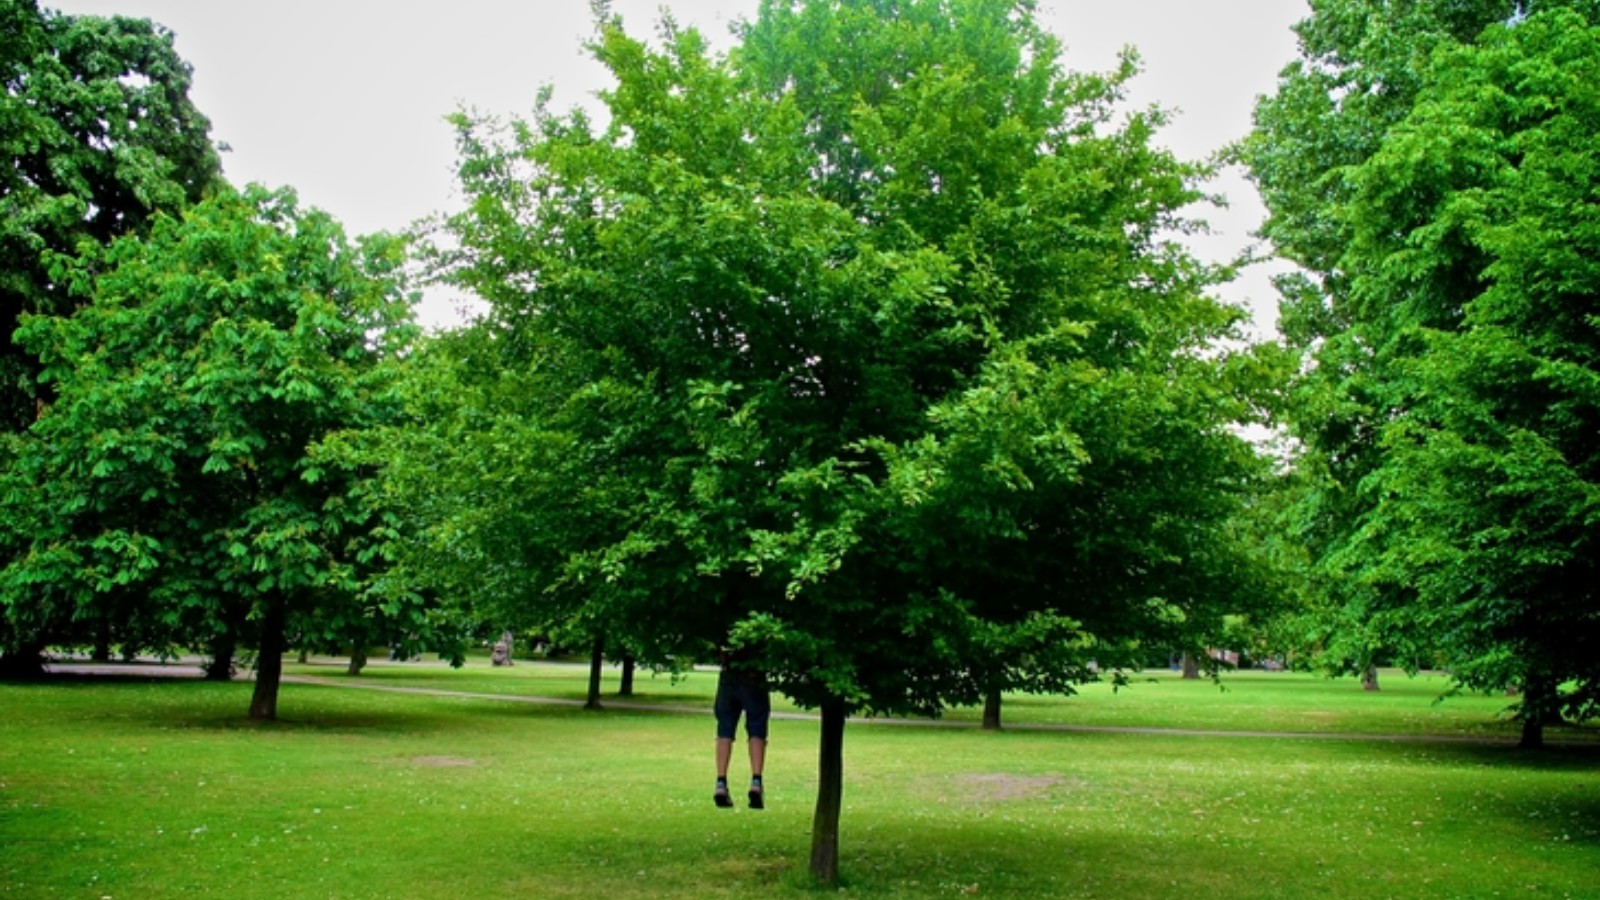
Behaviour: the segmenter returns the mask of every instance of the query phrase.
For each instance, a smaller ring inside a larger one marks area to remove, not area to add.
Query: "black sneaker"
[[[720,784],[715,790],[713,795],[716,806],[720,808],[732,808],[734,804],[726,786]]]
[[[764,809],[764,792],[762,787],[758,786],[752,786],[748,793],[748,800],[750,808],[758,810]]]

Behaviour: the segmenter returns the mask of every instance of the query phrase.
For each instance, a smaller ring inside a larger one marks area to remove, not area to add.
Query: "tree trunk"
[[[304,665],[308,663],[309,655],[309,648],[303,644],[299,649],[297,661],[300,665]]]
[[[1541,674],[1528,676],[1524,682],[1523,698],[1519,715],[1522,723],[1521,737],[1519,747],[1523,749],[1535,750],[1544,748],[1544,729],[1547,724],[1558,724],[1561,720],[1556,704],[1556,685],[1553,679]]]
[[[17,679],[35,678],[44,675],[44,642],[30,641],[22,644],[14,651],[6,651],[0,658],[0,678]]]
[[[622,665],[620,685],[618,692],[618,697],[632,697],[634,693],[633,687],[636,661],[631,654],[625,654],[622,659]]]
[[[986,730],[999,730],[1001,726],[1001,719],[1002,701],[1001,692],[998,687],[990,687],[986,693],[982,719],[982,728]]]
[[[1542,749],[1544,745],[1543,730],[1543,721],[1536,715],[1523,714],[1522,721],[1522,727],[1519,745],[1520,749],[1535,750]]]
[[[232,633],[224,633],[213,638],[208,649],[210,658],[203,666],[205,680],[212,681],[230,681],[234,673],[234,661],[236,650],[236,641]]]
[[[248,717],[253,720],[275,721],[283,662],[285,622],[286,618],[285,601],[280,598],[274,598],[268,602],[261,624],[255,683]]]
[[[367,663],[368,659],[364,646],[358,644],[352,648],[352,651],[347,668],[347,674],[354,676],[360,674]]]
[[[1368,664],[1363,670],[1361,680],[1362,690],[1370,692],[1376,692],[1380,690],[1378,678],[1378,671],[1376,665]]]
[[[604,637],[596,637],[593,643],[590,666],[587,698],[584,709],[597,710],[603,708],[600,701],[601,679],[603,660]]]
[[[112,637],[110,623],[108,618],[102,618],[98,621],[95,631],[95,637],[90,660],[97,663],[108,663],[111,659],[111,649]]]
[[[813,822],[810,873],[816,881],[829,887],[837,886],[839,871],[839,824],[842,802],[843,765],[842,749],[846,716],[844,700],[835,698],[825,702],[821,709],[821,737],[819,755],[819,779],[817,800]]]
[[[1181,666],[1183,679],[1192,680],[1200,678],[1198,663],[1196,659],[1192,653],[1185,651],[1182,656]]]

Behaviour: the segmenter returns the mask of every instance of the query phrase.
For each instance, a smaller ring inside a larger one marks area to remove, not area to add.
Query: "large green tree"
[[[0,499],[0,532],[10,560],[0,574],[0,603],[19,646],[85,643],[94,622],[111,622],[125,648],[140,649],[236,642],[259,654],[251,717],[274,718],[285,629],[333,638],[351,631],[351,620],[385,617],[399,630],[415,626],[417,599],[382,576],[392,518],[368,489],[370,472],[347,463],[337,444],[395,415],[394,366],[411,335],[409,299],[401,291],[402,244],[382,237],[351,246],[336,222],[321,212],[299,210],[292,193],[251,188],[241,195],[226,190],[177,217],[158,216],[149,236],[120,238],[104,249],[87,243],[80,258],[56,257],[51,276],[85,301],[71,315],[25,315],[17,340],[40,359],[55,397],[26,433],[10,437]]]
[[[1201,628],[1237,593],[1249,568],[1223,529],[1255,475],[1258,458],[1231,426],[1252,416],[1256,360],[1220,347],[1242,316],[1205,292],[1227,272],[1198,264],[1175,242],[1202,171],[1152,146],[1160,114],[1112,115],[1132,62],[1107,76],[1064,73],[1058,43],[1035,24],[1031,4],[997,0],[768,0],[726,56],[711,56],[699,34],[664,23],[654,50],[605,17],[592,49],[614,75],[604,126],[541,106],[535,120],[497,131],[490,123],[461,119],[462,179],[470,207],[451,221],[457,280],[491,302],[485,326],[503,360],[521,369],[525,435],[506,454],[530,468],[495,481],[515,497],[529,542],[517,556],[537,595],[606,624],[652,663],[729,644],[752,648],[781,692],[822,713],[821,767],[810,869],[825,882],[837,879],[843,728],[851,712],[935,714],[948,703],[978,703],[995,684],[1057,686],[1085,676],[1090,653],[1113,658],[1136,640]]]
[[[1521,684],[1525,744],[1534,745],[1561,710],[1579,716],[1594,711],[1595,661],[1576,648],[1595,638],[1594,551],[1596,484],[1594,295],[1596,156],[1597,5],[1591,2],[1403,4],[1329,0],[1300,26],[1305,60],[1287,69],[1277,94],[1263,102],[1247,153],[1272,213],[1266,231],[1307,273],[1285,283],[1284,334],[1306,354],[1293,421],[1318,485],[1305,495],[1311,548],[1340,620],[1367,630],[1363,642],[1439,649],[1463,684],[1484,689]]]
[[[118,235],[143,231],[154,212],[173,212],[199,199],[218,178],[219,160],[208,136],[209,123],[189,100],[190,68],[175,52],[172,33],[146,20],[67,15],[40,8],[35,0],[0,0],[0,78],[5,90],[0,96],[0,427],[17,432],[36,417],[38,364],[11,338],[23,313],[66,314],[75,301],[43,261],[47,252],[74,252],[81,240],[105,243]]]

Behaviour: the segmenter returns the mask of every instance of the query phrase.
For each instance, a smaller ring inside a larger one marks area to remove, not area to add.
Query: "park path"
[[[1176,737],[1471,745],[1486,746],[1515,746],[1515,739],[1496,736],[1303,732],[1267,730],[1237,730],[1044,723],[1008,723],[1004,731],[1134,735]],[[445,698],[581,708],[585,701],[570,698],[477,692],[380,684],[314,675],[284,674],[281,681],[290,684]],[[197,660],[187,659],[170,662],[98,663],[69,659],[51,661],[48,671],[61,674],[188,678],[203,676]],[[857,725],[979,730],[980,722],[880,717],[852,717],[849,723]],[[605,701],[602,709],[709,716],[709,707],[698,705],[640,703],[611,699]],[[773,719],[815,721],[819,717],[813,713],[773,711]],[[1546,742],[1553,745],[1594,746],[1594,741],[1547,735]]]

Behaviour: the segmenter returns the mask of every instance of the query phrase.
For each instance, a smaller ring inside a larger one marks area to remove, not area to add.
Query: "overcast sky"
[[[592,93],[606,84],[604,70],[583,55],[580,44],[592,31],[588,0],[414,0],[405,3],[386,0],[41,0],[70,14],[120,14],[151,18],[176,32],[178,52],[194,67],[193,99],[213,123],[213,138],[232,147],[223,162],[230,181],[294,186],[304,201],[337,215],[352,234],[403,228],[420,217],[455,207],[453,136],[443,117],[460,106],[509,115],[527,112],[540,85],[554,86],[556,108],[593,103]],[[1134,84],[1133,101],[1160,104],[1180,113],[1163,141],[1186,158],[1204,156],[1248,131],[1254,97],[1272,91],[1276,74],[1295,52],[1290,25],[1307,14],[1306,0],[1041,0],[1041,21],[1065,42],[1067,68],[1107,70],[1122,46],[1137,46],[1146,69]],[[659,9],[669,7],[680,24],[697,26],[723,48],[731,20],[753,14],[757,0],[615,0],[613,6],[633,33],[651,33]],[[1217,182],[1233,209],[1208,216],[1219,234],[1195,248],[1207,257],[1222,257],[1247,244],[1262,211],[1248,183],[1234,175]],[[1257,271],[1224,293],[1251,306],[1264,329],[1274,303],[1264,271]],[[448,304],[435,301],[424,317],[436,322],[448,317]]]

